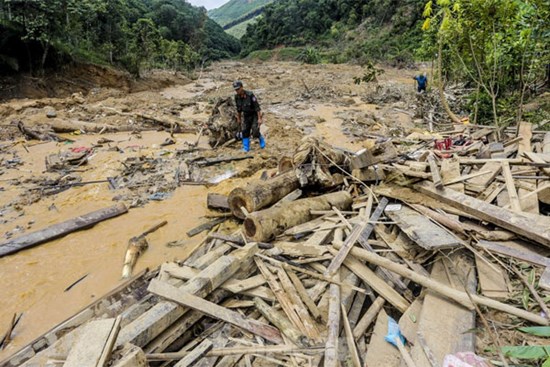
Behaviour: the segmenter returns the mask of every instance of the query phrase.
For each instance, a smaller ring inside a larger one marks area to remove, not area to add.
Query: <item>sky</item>
[[[228,2],[230,0],[186,0],[193,5],[198,6],[202,6],[206,8],[208,10],[220,7],[222,5]]]

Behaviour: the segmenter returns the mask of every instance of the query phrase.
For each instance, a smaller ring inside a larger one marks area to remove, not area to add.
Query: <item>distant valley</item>
[[[218,8],[208,11],[208,16],[217,23],[223,27],[226,32],[239,39],[246,31],[247,25],[255,21],[257,17],[261,15],[265,6],[276,0],[230,0],[229,2]]]

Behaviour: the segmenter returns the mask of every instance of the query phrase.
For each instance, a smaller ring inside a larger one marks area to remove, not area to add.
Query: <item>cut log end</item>
[[[254,218],[249,217],[245,219],[244,224],[245,235],[249,238],[256,238],[258,234],[258,226],[254,219]]]
[[[245,215],[241,209],[241,207],[245,207],[249,211],[253,211],[254,209],[246,199],[246,192],[240,188],[236,188],[229,194],[228,201],[229,207],[233,215],[241,219],[245,219]]]

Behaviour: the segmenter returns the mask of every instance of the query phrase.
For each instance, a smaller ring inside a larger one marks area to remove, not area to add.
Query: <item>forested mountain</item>
[[[276,0],[231,0],[219,8],[208,11],[208,16],[222,26],[226,32],[238,38],[240,38],[244,33],[246,29],[246,25],[252,22],[262,14],[264,6]]]
[[[374,59],[397,59],[405,57],[412,59],[412,54],[419,44],[421,37],[421,24],[425,0],[280,0],[267,6],[258,22],[248,28],[246,33],[241,39],[244,56],[254,50],[277,47],[282,45],[289,46],[317,45],[323,47],[337,48],[334,61],[346,61],[356,59],[366,55]]]
[[[240,49],[239,41],[225,33],[222,28],[208,17],[204,8],[197,8],[181,0],[50,0],[46,1],[14,0],[0,0],[0,73],[12,70],[42,70],[49,65],[59,65],[70,59],[112,64],[121,66],[138,75],[141,68],[168,67],[178,69],[188,69],[206,60],[215,60],[237,54]]]

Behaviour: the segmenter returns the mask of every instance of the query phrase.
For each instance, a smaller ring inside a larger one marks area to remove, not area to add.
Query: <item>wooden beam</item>
[[[299,346],[305,347],[310,346],[310,342],[308,338],[289,321],[285,316],[268,305],[262,300],[256,297],[254,300],[254,304],[256,308],[260,313],[264,317],[272,324],[274,325],[295,344]]]
[[[340,309],[341,293],[340,286],[335,284],[331,284],[329,290],[329,303],[327,327],[328,331],[327,340],[325,344],[325,355],[324,366],[329,367],[339,367],[339,347],[340,319]],[[340,280],[340,273],[338,269],[334,276],[335,280]]]
[[[206,339],[202,342],[194,349],[178,362],[174,367],[186,367],[190,366],[200,358],[202,358],[207,352],[213,348],[213,344],[210,340]]]
[[[435,187],[438,189],[443,187],[442,179],[439,170],[437,163],[432,153],[428,157],[428,162],[430,166],[430,171],[432,176],[432,180]]]
[[[513,211],[518,212],[522,212],[521,206],[519,200],[518,194],[514,184],[514,180],[508,163],[503,161],[502,164],[502,171],[505,181],[506,188],[512,209]]]
[[[359,321],[353,331],[353,335],[356,340],[363,336],[369,327],[372,323],[377,317],[379,313],[382,309],[386,300],[382,297],[377,297],[375,301],[371,305],[363,316]]]
[[[113,333],[117,333],[120,326],[120,320],[117,324],[116,319],[110,319],[96,320],[85,325],[77,339],[70,350],[64,366],[69,367],[104,367],[98,363],[103,356],[102,364],[112,349],[112,344],[107,343]],[[107,348],[111,349],[108,351],[104,350]]]
[[[350,256],[344,261],[344,265],[358,276],[361,280],[367,284],[377,293],[384,298],[401,312],[405,312],[410,305],[408,301],[404,298],[391,286],[379,277],[376,273],[352,256]],[[366,250],[360,249],[363,251],[368,251]],[[356,249],[352,249],[353,252]]]
[[[475,327],[475,312],[452,302],[429,289],[426,293],[420,314],[418,318],[418,332],[424,336],[439,366],[441,366],[446,355],[458,352],[474,352],[475,342],[475,335],[471,332]],[[430,278],[444,285],[449,289],[458,290],[464,290],[464,286],[472,295],[476,290],[475,273],[472,262],[469,258],[458,256],[457,252],[450,254],[451,260],[441,257],[434,263]],[[415,343],[411,351],[414,362],[419,366],[431,366],[430,362],[419,343]]]
[[[141,347],[147,344],[171,325],[189,310],[184,308],[173,302],[164,301],[158,303],[138,318],[123,328],[117,340],[117,345],[122,345],[128,342]],[[257,244],[252,243],[227,255],[220,257],[215,261],[181,287],[182,291],[204,297],[217,288],[241,269],[241,264],[251,258],[258,250]]]
[[[414,186],[415,189],[433,198],[444,202],[463,211],[468,211],[480,219],[484,220],[502,227],[541,244],[550,248],[550,226],[543,219],[537,220],[532,217],[522,213],[516,213],[487,203],[466,195],[447,189],[436,190],[428,183],[419,183]]]
[[[444,296],[470,309],[473,309],[472,301],[478,304],[486,306],[503,312],[508,313],[541,325],[549,325],[548,319],[521,309],[484,297],[473,294],[469,296],[464,292],[453,289],[439,282],[432,279],[416,273],[403,266],[383,257],[360,248],[355,248],[350,252],[353,256],[379,266],[383,267],[404,277],[411,280],[416,283],[432,290],[439,294]]]
[[[220,286],[221,289],[224,289],[236,294],[241,294],[252,297],[256,296],[268,301],[275,301],[275,298],[271,290],[266,287],[262,287],[266,282],[262,275],[257,275],[243,280],[229,279]],[[190,279],[198,275],[200,271],[187,266],[180,266],[175,263],[166,263],[162,265],[161,269],[171,276],[175,278],[186,280]]]
[[[279,344],[283,342],[283,340],[278,329],[258,321],[249,319],[236,312],[229,310],[214,303],[210,302],[169,284],[161,281],[157,279],[153,279],[150,284],[148,290],[153,293],[182,305],[199,311],[209,316],[229,323],[266,339],[274,343]]]
[[[405,205],[402,205],[400,210],[392,211],[388,211],[386,214],[389,218],[396,222],[397,226],[413,241],[419,246],[428,250],[437,250],[451,248],[455,248],[463,245],[463,241],[458,238],[453,234],[433,222],[427,217]]]
[[[0,243],[0,257],[15,253],[22,250],[63,236],[76,231],[88,228],[102,221],[118,216],[127,212],[128,210],[124,204],[120,203],[117,205],[91,212],[60,223],[48,227],[38,231],[33,232],[5,242]]]

